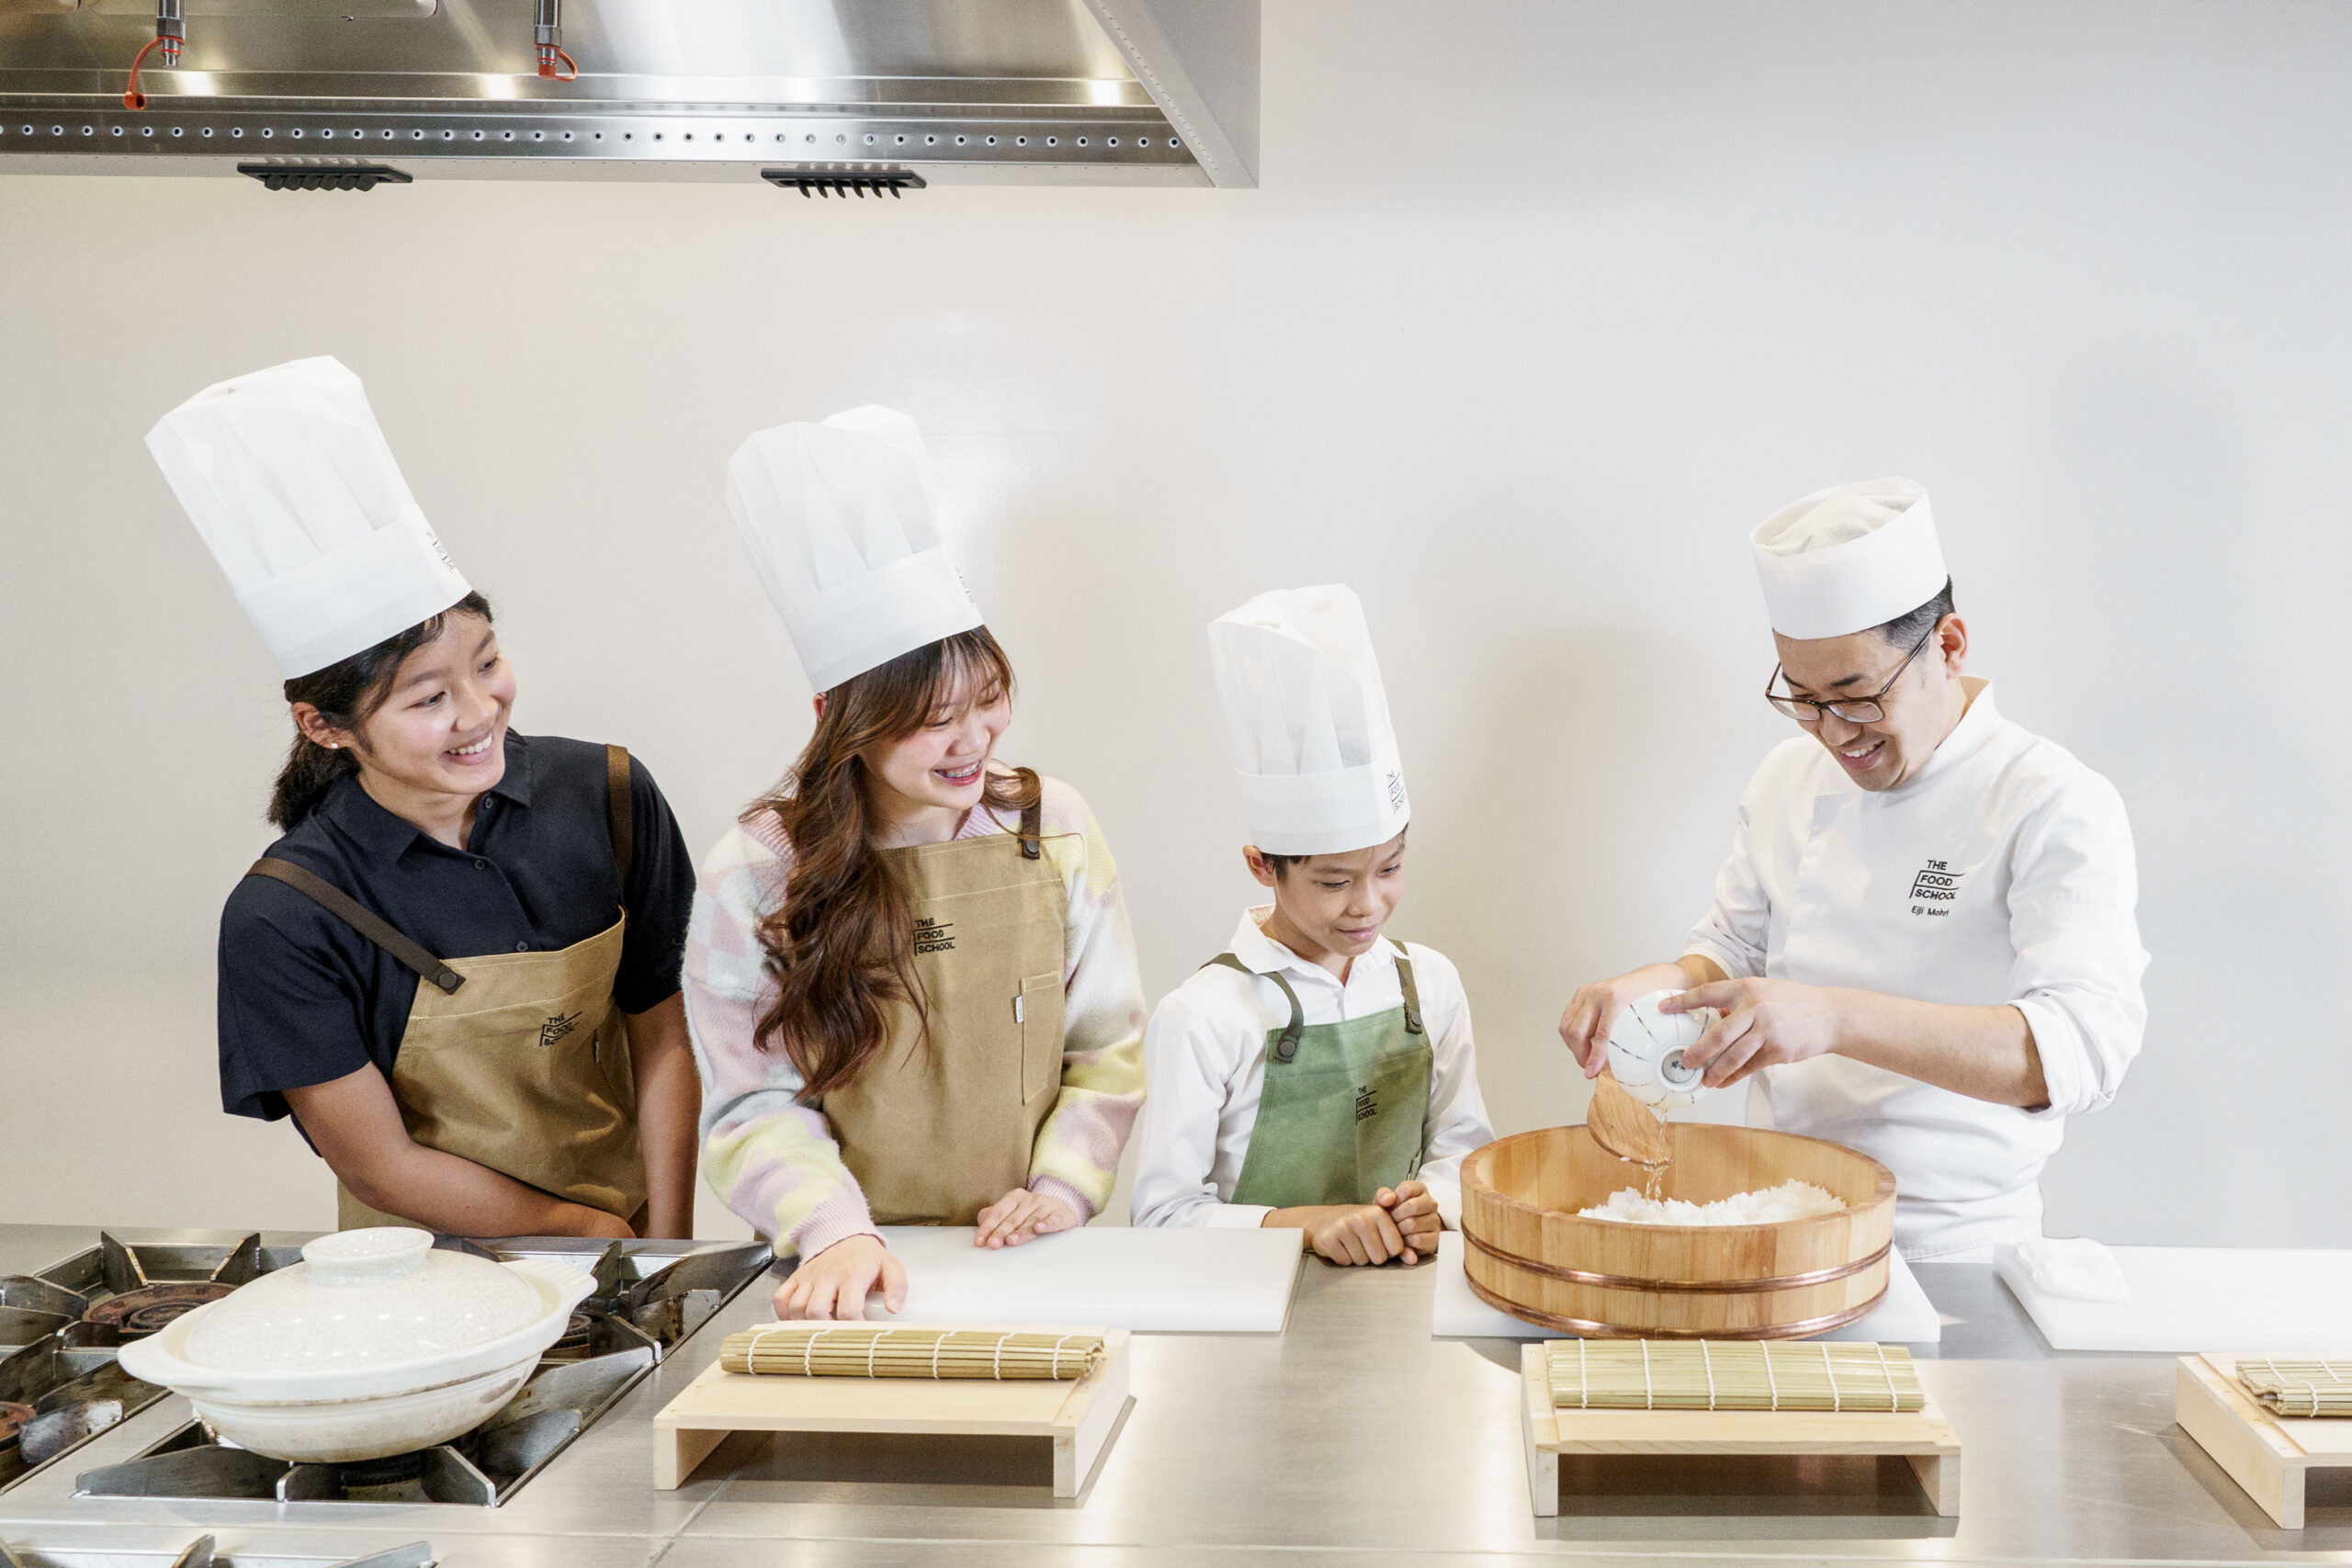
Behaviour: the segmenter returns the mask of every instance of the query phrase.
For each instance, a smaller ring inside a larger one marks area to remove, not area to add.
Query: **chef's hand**
[[[1383,1189],[1375,1196],[1375,1203],[1386,1211],[1405,1242],[1404,1260],[1409,1265],[1435,1254],[1442,1226],[1436,1201],[1422,1182],[1406,1179],[1394,1190]]]
[[[1699,986],[1660,1002],[1659,1010],[1669,1015],[1708,1007],[1720,1010],[1721,1018],[1703,1032],[1696,1044],[1682,1054],[1685,1064],[1703,1067],[1706,1086],[1718,1089],[1740,1081],[1764,1066],[1802,1061],[1836,1052],[1838,1022],[1836,992],[1829,988],[1775,979],[1746,978]]]
[[[1081,1221],[1067,1201],[1057,1195],[1035,1192],[1024,1188],[1013,1190],[978,1214],[974,1245],[993,1249],[1020,1245],[1035,1236],[1076,1227]]]
[[[804,1258],[775,1293],[774,1307],[778,1321],[864,1320],[868,1295],[878,1287],[883,1292],[886,1308],[895,1314],[904,1303],[906,1286],[905,1269],[876,1235],[860,1233],[831,1245],[811,1258]]]
[[[1597,1077],[1607,1062],[1607,1043],[1617,1016],[1635,998],[1660,989],[1679,990],[1688,984],[1688,976],[1674,964],[1650,964],[1609,980],[1587,984],[1576,991],[1562,1016],[1558,1032],[1589,1079]]]

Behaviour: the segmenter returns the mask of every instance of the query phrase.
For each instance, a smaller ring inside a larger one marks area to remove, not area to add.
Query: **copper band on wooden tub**
[[[1860,1273],[1886,1259],[1892,1248],[1892,1241],[1862,1258],[1833,1268],[1801,1274],[1749,1280],[1692,1281],[1664,1280],[1592,1272],[1544,1263],[1500,1248],[1464,1230],[1461,1233],[1470,1246],[1496,1259],[1521,1269],[1580,1285],[1644,1292],[1745,1293],[1798,1289],[1827,1283]]]
[[[1663,1328],[1633,1328],[1551,1314],[1509,1302],[1494,1293],[1465,1274],[1465,1280],[1475,1295],[1490,1306],[1514,1317],[1582,1337],[1618,1337],[1673,1339],[1753,1339],[1800,1338],[1838,1328],[1867,1315],[1883,1301],[1884,1291],[1858,1306],[1831,1314],[1790,1324],[1742,1329],[1682,1330]]]

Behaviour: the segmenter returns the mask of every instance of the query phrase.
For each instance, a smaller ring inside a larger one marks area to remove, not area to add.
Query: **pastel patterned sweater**
[[[773,1240],[779,1256],[810,1256],[850,1235],[876,1232],[868,1207],[823,1113],[797,1100],[804,1080],[783,1050],[761,1051],[755,1042],[757,1021],[773,1003],[776,988],[756,933],[759,921],[781,904],[793,852],[779,818],[766,811],[743,819],[717,843],[702,863],[685,953],[684,987],[693,1045],[703,1085],[702,1138],[705,1178],[732,1211]],[[1087,805],[1070,786],[1047,777],[1043,784],[1043,847],[1067,890],[1064,1053],[1060,1093],[1034,1143],[1029,1187],[1061,1196],[1089,1219],[1105,1204],[1145,1091],[1141,1045],[1147,1017],[1138,963],[1113,857]],[[958,839],[1013,832],[1018,821],[980,807],[970,814]]]

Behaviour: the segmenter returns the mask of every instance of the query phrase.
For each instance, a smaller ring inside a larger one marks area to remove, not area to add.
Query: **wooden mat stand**
[[[2176,1421],[2282,1529],[2301,1530],[2305,1524],[2306,1476],[2314,1469],[2352,1468],[2352,1418],[2298,1419],[2278,1417],[2249,1395],[2236,1380],[2237,1354],[2207,1353],[2177,1360]]]
[[[1074,1381],[878,1379],[727,1373],[716,1361],[653,1417],[653,1483],[657,1490],[676,1490],[729,1434],[738,1431],[882,1433],[1041,1437],[1053,1439],[1055,1497],[1076,1497],[1090,1479],[1128,1397],[1128,1332],[1091,1328],[1080,1331],[1104,1337],[1104,1359],[1087,1378]]]
[[[1522,1427],[1532,1501],[1536,1517],[1555,1517],[1559,1510],[1558,1456],[1566,1454],[1670,1455],[1899,1455],[1908,1460],[1939,1515],[1951,1517],[1959,1513],[1962,1450],[1958,1438],[1931,1398],[1920,1411],[1896,1414],[1822,1412],[1584,1410],[1555,1406],[1545,1346],[1532,1344],[1522,1347]]]

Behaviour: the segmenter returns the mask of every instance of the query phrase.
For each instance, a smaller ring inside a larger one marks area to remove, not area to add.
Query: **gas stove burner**
[[[119,1294],[95,1303],[84,1314],[85,1321],[115,1327],[123,1339],[140,1337],[155,1333],[191,1310],[230,1294],[235,1286],[216,1281],[155,1283]]]
[[[584,1358],[590,1353],[594,1323],[591,1314],[577,1311],[570,1316],[565,1332],[543,1354],[542,1359],[556,1360],[577,1360]]]
[[[16,1443],[19,1428],[35,1417],[36,1410],[31,1404],[0,1401],[0,1448]]]
[[[336,1479],[345,1493],[357,1493],[390,1488],[417,1481],[424,1474],[426,1460],[423,1450],[379,1459],[342,1463],[336,1467]]]

